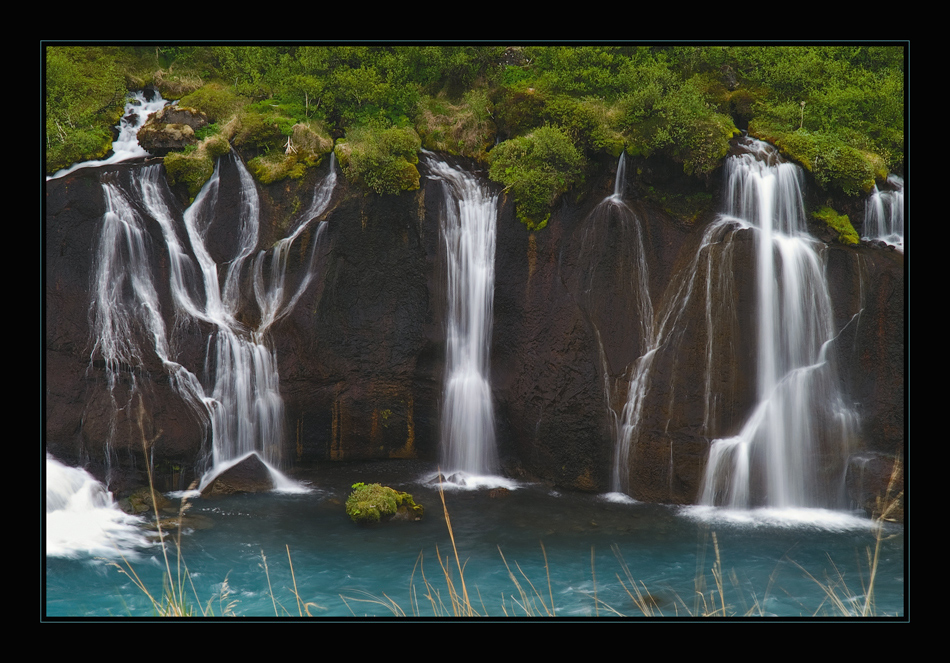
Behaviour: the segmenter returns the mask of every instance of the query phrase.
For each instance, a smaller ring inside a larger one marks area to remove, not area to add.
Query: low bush
[[[556,127],[546,126],[537,129],[530,133],[501,143],[489,154],[490,164],[489,177],[505,185],[506,191],[511,191],[515,199],[517,216],[530,230],[537,230],[546,226],[553,205],[559,197],[580,181],[586,164],[583,156],[563,130]]]
[[[349,182],[364,186],[380,194],[393,194],[419,189],[420,175],[416,166],[418,162],[418,151],[421,146],[419,135],[409,127],[393,127],[383,128],[377,125],[364,125],[347,132],[346,139],[338,141],[335,150],[338,162]]]

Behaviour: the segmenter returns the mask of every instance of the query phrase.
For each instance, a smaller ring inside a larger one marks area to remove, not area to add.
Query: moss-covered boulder
[[[166,155],[164,162],[168,181],[171,186],[182,184],[187,187],[189,197],[193,199],[212,175],[214,168],[214,163],[210,155],[203,149],[187,154],[176,152]]]
[[[139,144],[146,150],[156,156],[163,156],[173,151],[181,150],[198,142],[195,132],[208,124],[207,116],[193,109],[169,106],[152,115],[146,123],[138,132],[137,136]]]
[[[373,484],[358,483],[353,485],[353,489],[345,504],[346,513],[355,523],[375,523],[386,520],[398,520],[417,521],[421,520],[425,510],[421,505],[417,505],[411,495],[377,483]]]
[[[813,218],[826,225],[833,233],[837,235],[837,241],[843,244],[850,245],[857,245],[859,242],[859,237],[847,215],[840,215],[831,207],[823,206],[812,214]]]
[[[299,179],[303,177],[309,168],[319,165],[323,157],[333,149],[333,141],[321,128],[302,123],[294,125],[284,145],[283,151],[273,150],[257,157],[248,162],[248,167],[257,180],[264,184],[269,184],[286,178]]]

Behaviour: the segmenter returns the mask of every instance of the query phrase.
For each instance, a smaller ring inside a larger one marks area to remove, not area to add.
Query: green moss
[[[410,494],[377,484],[369,484],[357,483],[352,486],[353,490],[346,501],[345,506],[347,515],[356,523],[375,523],[386,517],[393,517],[403,506],[409,520],[419,520],[423,515],[424,510],[422,506],[416,504]]]
[[[239,107],[248,101],[244,98],[236,95],[232,89],[216,83],[210,83],[181,98],[180,105],[192,107],[206,114],[211,122],[225,121],[237,111]]]
[[[875,172],[881,170],[883,161],[879,156],[851,147],[835,136],[820,132],[809,132],[803,128],[789,133],[762,122],[752,122],[750,126],[750,133],[756,137],[773,143],[786,155],[797,162],[812,174],[817,184],[826,191],[840,191],[849,196],[864,195],[871,191],[875,181]]]
[[[165,157],[164,162],[168,179],[170,185],[186,184],[190,197],[194,198],[213,173],[214,165],[213,160],[205,150],[198,150],[190,154],[178,153],[171,153]]]
[[[824,223],[831,229],[838,233],[838,241],[843,244],[850,245],[857,245],[859,242],[859,237],[852,225],[847,215],[840,215],[832,208],[827,206],[823,206],[812,214],[814,218]]]
[[[219,157],[230,152],[230,144],[223,136],[215,135],[207,139],[205,143],[205,148],[213,159]]]
[[[677,193],[660,190],[651,186],[646,189],[643,197],[659,207],[672,217],[691,224],[697,221],[701,215],[709,211],[712,207],[713,199],[711,194],[701,191],[690,193]]]

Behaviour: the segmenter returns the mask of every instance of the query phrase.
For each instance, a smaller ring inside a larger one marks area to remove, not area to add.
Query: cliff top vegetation
[[[492,166],[490,176],[510,190],[526,225],[540,227],[556,198],[585,179],[586,169],[600,157],[617,158],[623,149],[632,157],[661,159],[679,166],[686,175],[706,179],[720,164],[729,147],[728,140],[742,130],[773,143],[812,174],[817,184],[830,193],[861,194],[889,172],[902,172],[904,153],[905,48],[902,44],[797,46],[583,45],[555,46],[441,45],[400,46],[282,45],[238,46],[46,46],[45,155],[49,174],[76,161],[100,157],[108,151],[126,91],[154,85],[163,95],[206,113],[215,128],[202,139],[227,140],[256,162],[251,169],[264,183],[302,175],[336,144],[349,145],[350,167],[343,170],[353,183],[385,194],[418,187],[416,146],[476,159]],[[565,168],[552,168],[539,156],[552,149]],[[305,140],[307,150],[290,149]]]

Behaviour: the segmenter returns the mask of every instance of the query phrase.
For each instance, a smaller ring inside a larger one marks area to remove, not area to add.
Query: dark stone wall
[[[630,203],[632,217],[597,207],[613,187],[607,172],[582,200],[566,196],[545,230],[530,233],[515,217],[512,200],[502,195],[498,223],[491,376],[500,454],[506,469],[514,475],[540,479],[567,489],[602,491],[610,488],[616,423],[626,399],[630,370],[643,350],[637,283],[642,271],[635,259],[638,229],[647,253],[646,276],[656,319],[661,320],[688,278],[705,279],[706,262],[694,260],[709,217],[688,225],[639,203]],[[277,322],[269,333],[277,353],[285,413],[285,463],[402,457],[438,460],[440,404],[444,365],[444,260],[439,227],[442,186],[424,178],[421,190],[396,196],[369,195],[341,180],[321,231],[315,222],[293,246],[288,280],[294,287],[310,264],[317,275],[291,314]],[[208,431],[176,395],[155,356],[134,372],[142,404],[121,402],[127,388],[112,391],[120,405],[117,417],[99,366],[90,366],[89,311],[94,248],[104,207],[100,175],[127,177],[131,166],[81,170],[47,184],[45,267],[46,446],[65,461],[104,471],[104,439],[113,439],[113,467],[127,470],[131,481],[142,478],[142,437],[152,442],[167,481],[188,483],[208,446]],[[654,376],[644,412],[644,434],[631,461],[631,493],[640,500],[683,503],[695,500],[711,436],[733,434],[755,404],[753,357],[755,289],[748,270],[753,254],[751,232],[735,236],[731,259],[734,320],[717,331],[714,388],[721,395],[711,427],[704,426],[706,363],[705,300],[695,296],[681,310],[676,331],[655,358]],[[833,346],[843,387],[862,418],[861,448],[890,454],[904,447],[904,279],[902,254],[866,246],[851,248],[833,245],[827,251],[827,271],[841,334]],[[307,206],[320,173],[262,188],[261,248],[282,237],[296,211]],[[177,360],[199,373],[204,358],[207,331],[195,324],[178,330]],[[154,263],[168,329],[175,325],[168,287],[168,262],[158,229],[150,228]],[[218,260],[230,254],[226,203],[209,237]],[[234,200],[235,174],[224,168],[221,200]],[[241,316],[250,324],[260,317],[249,296]],[[188,201],[176,190],[179,217]]]

